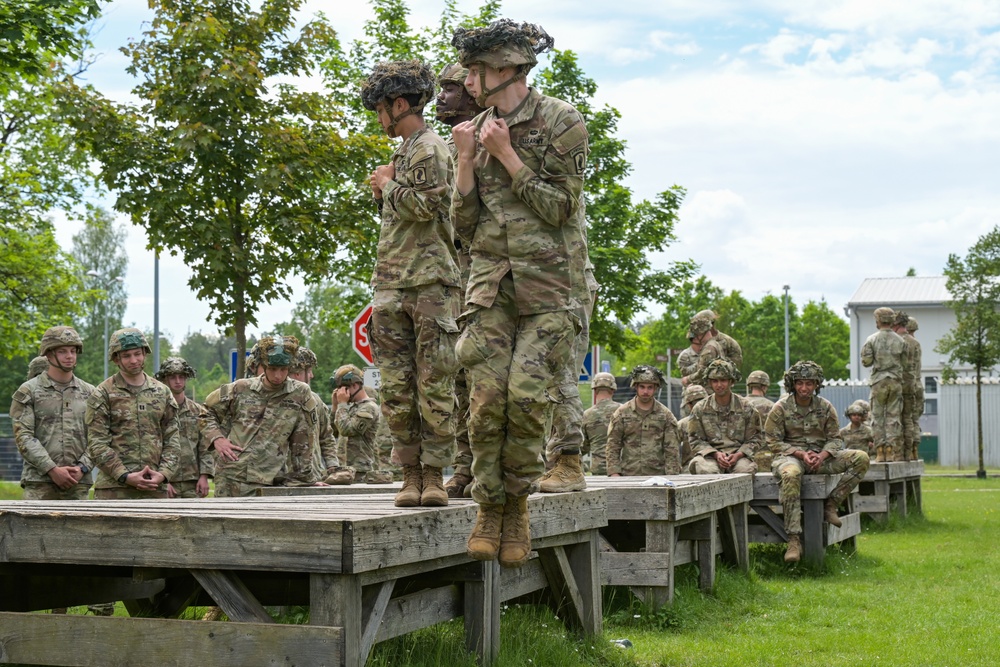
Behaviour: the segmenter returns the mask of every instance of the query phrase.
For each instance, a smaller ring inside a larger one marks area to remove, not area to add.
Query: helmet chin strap
[[[57,355],[53,354],[48,360],[49,365],[55,367],[64,372],[69,373],[73,372],[75,368],[75,364],[72,366],[67,368],[60,364]]]
[[[479,75],[481,87],[481,92],[476,98],[477,105],[483,109],[487,108],[486,99],[509,86],[519,80],[527,78],[525,73],[520,71],[510,78],[504,81],[494,88],[490,90],[486,84],[486,79],[485,66],[481,64],[479,68]]]
[[[387,135],[391,137],[399,136],[394,130],[400,120],[410,115],[415,115],[423,110],[424,105],[409,108],[398,116],[393,115],[392,110],[395,100],[386,100],[389,104],[382,103],[391,122],[386,129]]]

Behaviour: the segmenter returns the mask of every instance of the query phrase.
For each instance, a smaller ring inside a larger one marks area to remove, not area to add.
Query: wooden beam
[[[501,602],[500,587],[501,574],[498,562],[493,560],[478,563],[481,576],[479,581],[468,581],[464,584],[463,609],[466,649],[477,656],[481,665],[488,667],[498,658],[500,637],[500,606]]]
[[[351,575],[323,574],[312,574],[310,578],[310,625],[337,627],[341,629],[342,645],[341,660],[337,667],[363,667],[367,657],[360,654],[363,632],[361,617],[362,599],[362,587],[359,577]]]
[[[555,605],[555,613],[570,627],[577,630],[585,629],[588,620],[583,597],[574,575],[564,547],[555,547],[540,551],[539,555],[550,589],[553,593]]]
[[[217,570],[197,569],[191,569],[191,573],[198,582],[232,621],[243,622],[273,623],[274,621],[264,608],[235,573]]]
[[[361,640],[360,654],[365,656],[369,654],[374,644],[395,585],[395,581],[388,581],[363,589],[363,598],[362,621],[364,628]]]

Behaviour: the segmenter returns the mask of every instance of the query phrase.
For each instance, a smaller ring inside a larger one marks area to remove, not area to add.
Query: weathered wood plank
[[[600,557],[600,568],[602,584],[616,586],[669,586],[672,580],[672,575],[669,564],[669,559],[662,554],[643,552],[601,552]]]
[[[499,576],[499,596],[501,601],[508,601],[534,592],[543,589],[547,586],[547,580],[539,558],[536,553],[523,567],[511,569],[501,568]]]
[[[351,575],[329,574],[312,574],[310,578],[310,615],[309,624],[313,626],[327,626],[338,627],[341,631],[341,660],[337,667],[361,667],[367,658],[360,653],[363,628],[361,613],[363,601],[360,579]]]
[[[487,666],[493,663],[498,656],[500,639],[500,586],[501,576],[498,561],[477,562],[480,575],[479,581],[468,581],[464,584],[463,605],[464,624],[466,648],[470,652],[478,656],[480,664]]]
[[[603,489],[608,493],[608,520],[652,519],[677,521],[748,501],[754,496],[751,475],[679,475],[665,477],[673,486],[641,486],[649,477],[588,477],[588,485]]]
[[[802,500],[813,499],[823,499],[827,498],[839,482],[842,475],[838,474],[833,475],[807,474],[801,477],[801,496]],[[769,500],[778,501],[780,488],[780,480],[770,473],[759,473],[753,477],[753,500]]]
[[[359,653],[364,656],[369,655],[371,650],[374,645],[393,591],[395,583],[394,581],[389,581],[374,585],[363,591],[363,599],[362,620],[364,628]]]
[[[0,574],[0,611],[23,612],[88,604],[112,602],[119,600],[153,597],[164,589],[165,583],[163,579],[137,583],[129,577],[83,576],[27,574],[12,574]]]
[[[191,569],[191,574],[232,621],[245,622],[269,623],[275,622],[235,573],[218,570],[211,570]]]
[[[463,609],[461,588],[456,584],[417,592],[390,600],[378,632],[376,641],[381,642],[426,627],[460,617]]]

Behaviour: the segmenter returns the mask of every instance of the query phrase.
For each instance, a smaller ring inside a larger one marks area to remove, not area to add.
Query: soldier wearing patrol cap
[[[681,470],[681,442],[676,420],[670,410],[654,398],[663,381],[662,373],[655,367],[640,364],[632,370],[630,384],[636,391],[636,396],[618,408],[612,416],[609,426],[607,442],[607,464],[609,476],[617,476],[679,474]]]
[[[26,380],[30,380],[45,372],[49,368],[49,363],[47,358],[43,356],[35,356],[29,363]]]
[[[771,469],[780,482],[779,496],[783,510],[784,527],[789,539],[784,559],[787,563],[798,561],[802,554],[801,479],[803,474],[843,474],[824,506],[824,519],[833,526],[842,526],[837,509],[864,477],[869,467],[868,453],[859,450],[845,449],[839,431],[839,421],[833,404],[818,395],[824,379],[823,369],[813,361],[798,361],[784,374],[784,386],[788,394],[775,403],[765,423],[765,442],[775,456]]]
[[[766,393],[770,384],[770,379],[767,373],[761,370],[755,370],[748,375],[746,383],[748,393],[746,397],[747,401],[757,410],[761,417],[762,423],[766,420],[768,414],[774,402],[767,398]]]
[[[201,435],[199,421],[204,410],[203,406],[191,399],[187,398],[185,393],[187,381],[196,377],[196,372],[185,359],[178,357],[169,357],[163,361],[155,374],[155,378],[167,386],[178,406],[177,416],[180,446],[180,458],[175,474],[166,487],[169,498],[206,498],[209,491],[209,479],[214,473],[214,459]]]
[[[584,411],[583,416],[582,428],[584,437],[583,446],[583,452],[591,454],[590,473],[597,475],[607,475],[606,444],[609,424],[612,414],[622,405],[612,399],[617,388],[617,381],[611,373],[602,372],[596,374],[591,381],[591,387],[594,393],[593,406]]]
[[[15,442],[24,461],[21,477],[24,498],[31,500],[86,500],[91,484],[90,469],[92,465],[86,451],[86,431],[84,417],[86,401],[94,390],[93,386],[77,378],[74,373],[78,355],[82,354],[83,341],[75,330],[67,325],[46,329],[39,347],[39,355],[30,363],[28,380],[13,394],[10,412]],[[39,370],[33,376],[31,366]]]
[[[393,460],[403,467],[403,486],[395,500],[397,506],[440,506],[448,503],[441,470],[453,462],[455,446],[455,344],[459,329],[456,321],[461,307],[461,283],[453,226],[448,211],[453,182],[451,153],[443,140],[425,124],[422,114],[425,104],[434,96],[435,78],[429,67],[418,61],[396,61],[376,65],[360,89],[364,107],[376,113],[389,136],[404,139],[388,164],[377,167],[369,180],[381,212],[382,223],[372,284],[375,290],[369,332],[374,359],[381,373],[382,413],[387,422],[393,442]]]
[[[585,305],[574,294],[585,288],[584,263],[575,261],[584,224],[583,188],[588,152],[587,131],[582,116],[571,105],[528,88],[525,78],[540,54],[553,46],[553,39],[540,26],[500,19],[485,27],[459,28],[452,37],[462,65],[470,70],[464,86],[487,111],[452,129],[456,147],[456,186],[451,207],[458,235],[471,247],[472,263],[466,297],[466,324],[457,349],[470,381],[470,443],[474,455],[472,496],[479,504],[479,513],[468,543],[469,556],[483,561],[499,557],[502,566],[517,567],[527,561],[531,548],[527,495],[544,470],[542,459],[546,426],[552,403],[571,400],[578,390],[575,376],[567,383],[566,369],[574,366],[574,343],[582,324],[574,311]],[[580,451],[562,451],[563,464],[579,470]]]
[[[377,437],[381,419],[381,412],[378,403],[368,395],[365,388],[363,372],[356,365],[348,364],[338,368],[330,379],[333,388],[334,424],[339,435],[338,453],[342,463],[354,471],[356,478],[362,478],[367,483],[386,483],[391,481],[391,475],[380,474],[378,460]]]
[[[294,336],[263,336],[258,343],[263,373],[257,377],[239,379],[208,394],[201,424],[203,435],[217,454],[215,477],[215,497],[233,497],[254,495],[259,488],[266,486],[301,486],[322,484],[313,454],[321,404],[307,385],[287,377],[300,345]]]
[[[110,337],[108,356],[120,371],[101,383],[87,401],[86,418],[89,456],[99,470],[95,486],[94,498],[102,499],[167,498],[166,486],[175,475],[180,461],[180,437],[177,418],[178,407],[168,387],[144,373],[144,361],[151,351],[143,333],[137,328],[125,328],[114,332]]]
[[[902,419],[903,403],[902,383],[906,345],[900,336],[891,329],[896,315],[891,308],[882,307],[873,311],[878,331],[868,337],[861,350],[861,359],[863,366],[872,368],[870,380],[873,427],[877,455],[876,462],[905,460]]]
[[[686,426],[693,457],[687,470],[693,474],[746,473],[754,474],[757,470],[753,457],[763,444],[762,425],[759,413],[742,397],[732,392],[733,385],[741,379],[741,374],[733,363],[724,359],[717,359],[709,365],[706,374],[713,393],[693,408],[691,418]]]

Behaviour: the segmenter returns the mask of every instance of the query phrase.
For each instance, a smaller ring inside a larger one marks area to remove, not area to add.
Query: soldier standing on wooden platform
[[[663,381],[662,373],[655,367],[640,365],[634,368],[631,374],[631,386],[636,389],[636,396],[616,410],[611,419],[606,446],[608,476],[624,476],[679,474],[681,470],[681,440],[677,422],[671,411],[654,398]]]
[[[896,315],[891,308],[882,307],[875,310],[874,315],[878,331],[868,337],[862,348],[861,357],[863,366],[872,368],[870,380],[873,427],[877,455],[876,462],[904,461],[902,416],[903,406],[902,385],[905,345],[901,337],[891,329]]]
[[[188,379],[196,377],[196,372],[182,357],[168,357],[161,364],[154,377],[168,387],[178,407],[177,415],[180,449],[179,462],[174,476],[167,485],[168,498],[206,498],[209,492],[209,478],[214,475],[214,457],[208,450],[208,444],[201,436],[199,421],[204,409],[200,404],[186,397],[185,392]]]
[[[706,369],[711,362],[717,359],[727,359],[726,355],[721,343],[713,332],[713,325],[708,318],[695,316],[690,322],[688,334],[688,339],[693,343],[701,346],[696,369],[693,373],[682,378],[682,384],[687,385],[694,384],[704,386],[708,391],[708,381],[705,375]]]
[[[876,453],[872,428],[865,422],[867,416],[867,410],[859,401],[855,401],[845,411],[845,415],[851,423],[840,430],[840,435],[844,442],[846,448],[864,451],[871,456]]]
[[[15,442],[24,461],[21,478],[24,500],[86,500],[90,489],[92,464],[87,452],[85,417],[86,401],[95,388],[74,375],[78,357],[83,352],[83,343],[78,333],[69,326],[58,326],[47,329],[41,340],[38,357],[44,364],[31,363],[42,368],[33,377],[29,366],[29,379],[14,392],[10,412]]]
[[[694,455],[687,469],[692,474],[747,473],[752,474],[758,472],[753,457],[763,443],[762,426],[759,414],[746,399],[732,392],[732,386],[742,378],[734,363],[719,358],[710,364],[706,373],[713,393],[693,408],[690,421],[686,424],[691,449]]]
[[[784,525],[788,538],[788,546],[784,558],[787,563],[800,560],[802,552],[801,495],[801,478],[803,474],[844,474],[824,505],[824,519],[835,527],[843,525],[838,515],[838,507],[865,476],[869,466],[868,453],[858,450],[844,449],[839,433],[839,421],[832,403],[818,395],[824,379],[822,367],[811,361],[799,361],[785,372],[784,385],[788,394],[777,402],[770,412],[764,427],[766,443],[775,456],[771,471],[780,481],[779,497],[782,505]]]
[[[920,343],[914,336],[919,327],[916,318],[910,316],[906,325],[907,336],[903,339],[909,344],[911,337],[916,346],[911,349],[911,361],[913,370],[914,382],[913,392],[914,396],[914,409],[910,416],[913,422],[912,433],[912,439],[909,444],[909,456],[912,461],[920,460],[919,449],[921,434],[921,430],[919,421],[924,412],[924,387],[922,377],[922,351]]]
[[[341,454],[343,463],[353,471],[354,481],[362,481],[366,483],[388,483],[392,481],[392,472],[379,470],[379,454],[377,444],[377,436],[382,417],[380,407],[374,399],[368,396],[364,384],[363,371],[349,363],[337,369],[331,379],[333,387],[334,423],[338,436],[338,450]]]
[[[458,234],[471,248],[472,264],[466,298],[466,325],[457,349],[470,381],[470,443],[474,454],[472,495],[481,507],[467,547],[471,557],[484,561],[498,556],[502,566],[515,567],[525,563],[531,551],[527,495],[544,470],[542,462],[546,422],[553,405],[578,387],[559,384],[572,362],[580,321],[573,311],[581,305],[574,300],[570,241],[566,228],[583,213],[582,190],[588,152],[587,133],[582,116],[568,103],[542,95],[528,87],[524,77],[537,62],[537,55],[551,48],[554,40],[539,26],[500,19],[484,28],[457,29],[452,41],[469,73],[465,85],[483,107],[492,107],[472,121],[455,126],[453,134],[458,152],[456,182],[452,210]]]
[[[289,378],[288,373],[298,349],[296,337],[266,336],[258,341],[262,375],[248,379],[239,379],[214,391],[206,398],[202,426],[203,435],[216,451],[215,497],[237,497],[254,495],[257,489],[266,486],[297,486],[314,485],[320,481],[320,471],[316,469],[313,449],[319,422],[319,404],[308,386]]]
[[[361,96],[365,108],[376,113],[388,136],[403,138],[390,163],[376,167],[370,178],[372,192],[381,212],[382,221],[372,285],[375,290],[369,331],[372,351],[381,373],[382,412],[393,438],[393,460],[403,467],[403,486],[394,499],[397,507],[447,506],[448,496],[443,484],[442,470],[454,460],[456,411],[454,381],[458,366],[454,349],[459,332],[456,320],[461,307],[460,280],[454,232],[448,210],[453,181],[451,153],[443,140],[426,125],[422,115],[425,104],[434,97],[435,78],[428,66],[415,60],[378,63],[362,85]]]
[[[896,311],[892,330],[904,340],[905,348],[903,358],[902,389],[903,405],[901,416],[903,435],[902,447],[903,451],[903,460],[917,460],[920,436],[919,417],[922,413],[923,403],[922,394],[918,405],[918,389],[922,386],[921,375],[922,353],[920,344],[908,330],[910,318],[904,311]]]
[[[591,386],[594,392],[594,405],[583,412],[583,429],[584,437],[583,452],[591,454],[590,473],[597,475],[607,475],[606,450],[607,435],[611,417],[621,404],[612,399],[617,388],[617,382],[614,376],[610,373],[601,372],[596,374],[591,382]]]
[[[94,499],[167,498],[166,485],[176,472],[180,454],[180,440],[176,415],[178,407],[167,387],[143,372],[144,361],[151,351],[143,333],[135,328],[124,328],[113,333],[109,342],[109,358],[120,370],[99,385],[87,400],[86,420],[89,456],[99,470],[95,486]]]
[[[774,402],[766,397],[766,393],[770,383],[770,379],[767,373],[761,370],[755,370],[748,375],[747,380],[747,389],[748,393],[746,399],[760,414],[762,423],[765,421],[771,408],[773,407]]]

